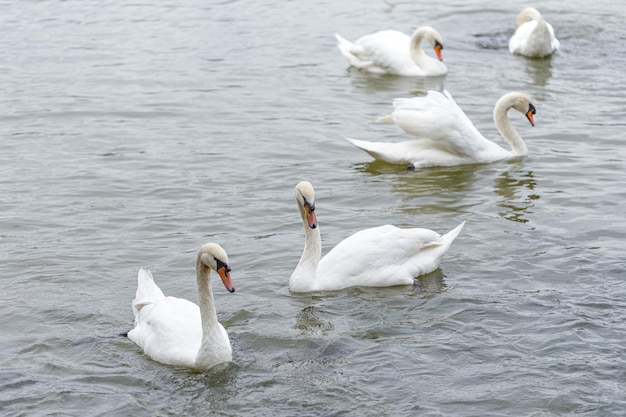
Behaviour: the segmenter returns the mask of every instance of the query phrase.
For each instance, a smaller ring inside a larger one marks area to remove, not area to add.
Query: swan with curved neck
[[[394,99],[394,113],[378,120],[395,124],[408,133],[421,139],[396,143],[370,142],[353,139],[346,139],[378,160],[399,164],[408,164],[410,168],[420,168],[432,166],[450,166],[480,163],[488,163],[528,155],[528,148],[508,117],[508,110],[513,109],[525,115],[533,127],[536,110],[529,97],[519,92],[511,92],[504,95],[497,101],[493,114],[495,126],[505,141],[509,143],[511,149],[507,150],[484,137],[473,125],[448,92],[429,91],[427,95],[422,97]]]
[[[509,42],[509,50],[511,53],[533,58],[542,58],[550,55],[559,48],[560,42],[555,37],[552,25],[545,21],[537,9],[529,7],[522,10],[516,18],[516,30]]]
[[[365,72],[376,74],[389,74],[405,76],[439,76],[447,73],[447,67],[442,61],[442,51],[443,47],[441,35],[433,28],[429,26],[424,26],[415,30],[411,37],[398,31],[392,30],[381,31],[361,37],[353,43],[336,34],[337,45],[342,54],[349,60],[351,65]],[[434,49],[437,59],[432,58],[425,54],[421,46],[422,41],[428,42]]]
[[[196,259],[196,278],[199,300],[199,305],[187,300],[165,295],[155,283],[149,270],[140,269],[138,276],[138,288],[132,305],[135,316],[135,327],[128,333],[128,337],[140,347],[151,359],[165,364],[181,366],[197,369],[207,369],[232,360],[232,350],[227,332],[218,321],[214,301],[210,278],[211,269],[217,272],[227,290],[232,293],[235,289],[231,280],[227,254],[219,244],[207,243],[199,249]]]
[[[289,279],[289,289],[293,292],[333,291],[356,286],[382,287],[413,284],[418,276],[429,273],[438,268],[441,259],[464,226],[464,222],[443,236],[431,230],[419,228],[404,229],[389,225],[361,230],[345,239],[338,244],[321,259],[322,246],[319,226],[317,221],[314,189],[310,182],[302,181],[295,188],[295,195],[305,232],[305,245],[299,262]]]

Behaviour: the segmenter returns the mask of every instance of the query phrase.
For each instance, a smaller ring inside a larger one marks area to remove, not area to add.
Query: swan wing
[[[438,267],[441,256],[449,247],[456,235],[444,241],[441,236],[432,230],[419,228],[404,229],[388,225],[360,231],[343,240],[320,260],[317,276],[320,290],[332,290],[355,286],[390,286],[412,284],[415,277],[431,272]],[[456,232],[460,232],[461,225]]]
[[[135,298],[132,303],[132,306],[135,317],[135,322],[137,322],[139,312],[143,307],[166,297],[164,294],[156,284],[150,271],[149,270],[141,268],[138,273],[138,284]]]
[[[361,37],[356,42],[352,43],[346,40],[339,35],[335,35],[338,42],[338,46],[343,55],[347,57],[350,61],[351,65],[359,69],[376,74],[423,75],[424,71],[417,66],[411,57],[410,52],[410,36],[394,30],[385,30]]]
[[[149,302],[143,301],[139,310],[134,328],[128,333],[128,337],[140,347],[152,359],[165,364],[193,367],[202,341],[202,327],[199,306],[187,300],[174,297],[164,297]]]
[[[420,138],[427,138],[435,142],[441,147],[445,148],[449,153],[462,157],[471,157],[484,147],[485,138],[481,135],[448,92],[429,91],[426,96],[410,98],[398,98],[393,101],[394,110],[390,117],[396,125],[408,133]]]

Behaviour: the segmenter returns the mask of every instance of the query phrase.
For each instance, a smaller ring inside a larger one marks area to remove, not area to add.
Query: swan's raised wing
[[[383,118],[384,121],[391,121],[408,133],[417,137],[432,140],[444,147],[450,152],[459,156],[470,156],[475,155],[477,150],[481,148],[485,140],[448,92],[429,91],[426,96],[410,98],[400,98],[393,100],[394,110],[390,117]]]

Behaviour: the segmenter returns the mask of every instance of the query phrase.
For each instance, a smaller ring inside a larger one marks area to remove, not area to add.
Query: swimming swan
[[[429,91],[426,96],[410,98],[401,98],[393,100],[394,112],[390,115],[379,119],[379,121],[393,123],[407,132],[422,139],[396,143],[372,142],[346,138],[349,142],[363,150],[377,160],[399,164],[409,164],[409,168],[419,168],[433,166],[452,166],[477,163],[488,163],[510,158],[527,155],[528,149],[517,131],[508,118],[507,111],[512,108],[525,115],[533,127],[536,110],[529,97],[521,93],[513,92],[505,94],[497,101],[493,114],[495,125],[502,136],[511,146],[511,150],[507,150],[487,139],[477,130],[448,92]]]
[[[201,247],[197,254],[196,263],[196,276],[199,300],[199,306],[189,300],[164,295],[160,288],[154,282],[149,270],[140,269],[138,275],[138,288],[132,305],[135,316],[135,327],[128,333],[128,337],[140,347],[153,360],[166,364],[205,370],[222,363],[232,361],[232,350],[227,332],[217,319],[210,279],[210,271],[214,270],[219,274],[226,289],[232,293],[235,289],[231,280],[227,254],[222,247],[214,243],[207,243]]]
[[[441,35],[432,27],[424,26],[415,30],[411,37],[401,32],[394,30],[381,31],[361,37],[354,44],[335,33],[339,50],[349,60],[351,65],[363,71],[375,74],[389,74],[405,76],[437,76],[447,74],[447,66],[442,61],[442,52],[443,47]],[[422,40],[429,42],[434,49],[438,59],[434,59],[425,54],[421,47]]]
[[[362,230],[350,236],[338,244],[321,259],[321,238],[315,211],[315,199],[313,186],[308,181],[298,183],[294,192],[305,230],[305,246],[299,262],[289,279],[289,289],[293,292],[303,292],[337,290],[355,286],[364,286],[381,287],[413,284],[415,277],[431,272],[437,268],[443,256],[464,226],[464,222],[443,236],[431,230],[419,228],[403,229],[391,225],[387,225]]]
[[[516,18],[516,30],[509,42],[509,51],[514,54],[522,55],[533,58],[542,58],[550,55],[559,48],[560,43],[555,37],[552,25],[546,22],[536,8],[529,7],[522,10]]]

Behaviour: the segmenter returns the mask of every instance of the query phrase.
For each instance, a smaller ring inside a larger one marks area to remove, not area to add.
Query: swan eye
[[[216,270],[218,270],[223,267],[229,272],[231,271],[231,268],[225,263],[218,259],[214,257],[214,259],[216,262]]]
[[[311,212],[315,211],[315,205],[313,202],[312,204],[307,201],[307,199],[303,197],[304,205],[306,207],[308,207]]]

